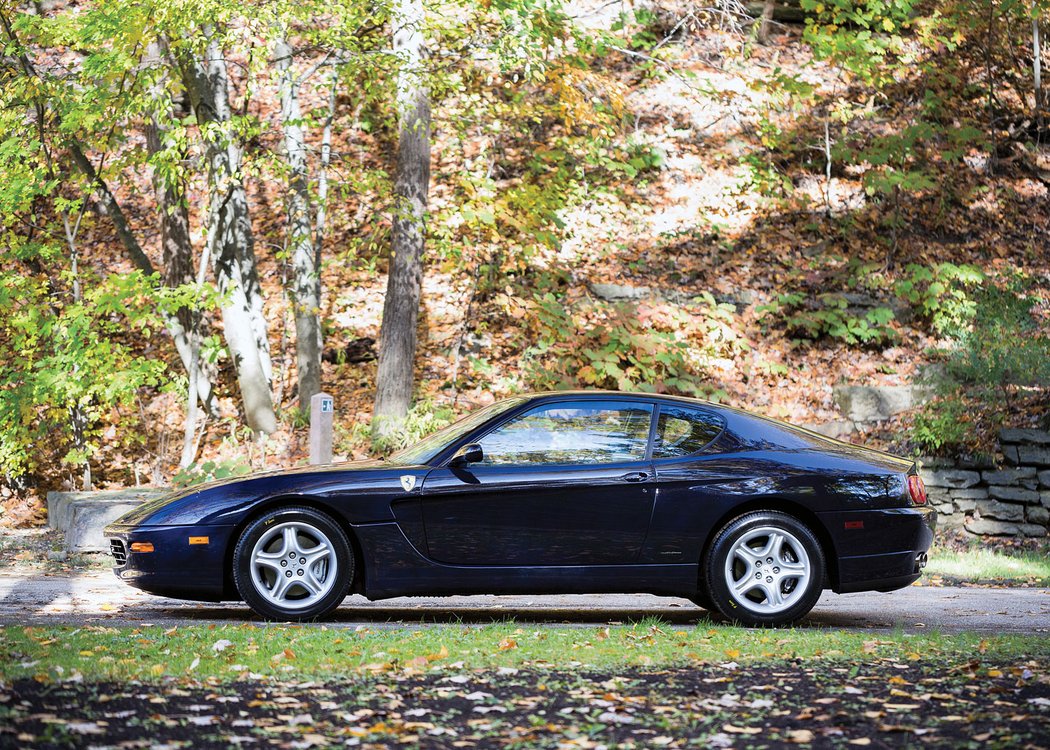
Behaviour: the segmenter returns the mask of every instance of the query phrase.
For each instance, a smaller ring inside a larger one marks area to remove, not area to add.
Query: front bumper
[[[226,553],[233,526],[132,526],[113,524],[103,531],[110,544],[114,560],[113,572],[122,580],[132,586],[161,596],[202,601],[221,601],[227,590],[227,566]],[[132,552],[131,545],[136,542],[152,542],[154,552]]]
[[[824,513],[820,514],[832,537],[837,553],[837,563],[831,583],[833,590],[839,593],[862,591],[890,591],[908,586],[920,577],[926,562],[926,555],[932,544],[937,521],[936,511],[926,505],[908,508]]]

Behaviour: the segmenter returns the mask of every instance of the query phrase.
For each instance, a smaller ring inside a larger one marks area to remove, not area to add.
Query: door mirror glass
[[[473,463],[478,463],[484,461],[484,453],[481,445],[475,443],[471,443],[460,449],[450,462],[450,466],[457,467],[464,466]]]

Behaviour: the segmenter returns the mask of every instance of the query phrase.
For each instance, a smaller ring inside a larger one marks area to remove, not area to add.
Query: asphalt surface
[[[628,622],[650,616],[683,626],[704,626],[721,619],[683,599],[638,594],[628,595],[407,597],[371,602],[359,596],[349,597],[334,614],[322,622],[329,627],[368,625],[372,627],[415,625],[438,622],[477,623],[505,620],[555,625],[571,624],[588,625]],[[1028,588],[929,587],[912,586],[892,593],[825,594],[801,627],[871,630],[899,629],[910,631],[1012,633],[1050,636],[1050,589]],[[0,625],[137,625],[145,623],[164,625],[217,624],[255,622],[259,621],[243,604],[187,602],[155,596],[130,588],[105,570],[64,573],[0,570]]]

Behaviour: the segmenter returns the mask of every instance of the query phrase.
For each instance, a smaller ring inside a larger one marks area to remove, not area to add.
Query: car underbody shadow
[[[561,625],[584,626],[628,624],[657,618],[671,625],[688,626],[727,625],[731,622],[720,614],[692,606],[622,607],[523,606],[489,605],[476,606],[428,604],[403,604],[391,605],[368,603],[361,605],[344,605],[328,616],[314,620],[314,624],[339,627],[364,625],[384,627],[441,624],[478,625],[510,621],[540,625]],[[157,607],[139,612],[143,619],[190,620],[202,623],[232,622],[262,624],[267,623],[243,605],[222,604],[193,607]],[[794,627],[831,629],[885,628],[893,624],[855,613],[837,613],[824,610],[813,612]],[[278,626],[286,623],[272,622]]]

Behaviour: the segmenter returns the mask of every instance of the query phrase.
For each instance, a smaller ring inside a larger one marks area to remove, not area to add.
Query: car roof
[[[591,400],[640,400],[655,401],[718,409],[729,409],[746,415],[747,412],[700,399],[673,395],[642,392],[631,392],[608,390],[562,390],[520,394],[517,398],[522,398],[531,403],[537,401],[570,399]]]

